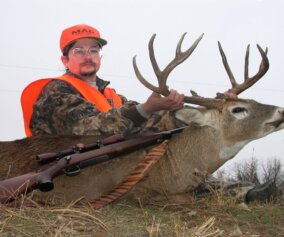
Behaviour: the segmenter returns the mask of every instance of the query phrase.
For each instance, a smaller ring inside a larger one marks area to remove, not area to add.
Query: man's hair
[[[66,46],[63,50],[63,56],[69,57],[68,56],[68,54],[71,48],[75,45],[76,41],[75,41],[71,43]]]
[[[67,57],[68,59],[68,54],[70,50],[75,44],[76,42],[75,41],[71,43],[66,46],[63,51],[63,56]],[[70,72],[68,68],[66,68],[65,71],[65,73],[69,73]]]

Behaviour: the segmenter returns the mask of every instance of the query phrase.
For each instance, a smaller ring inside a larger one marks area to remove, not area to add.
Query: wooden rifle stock
[[[53,179],[63,174],[77,174],[78,172],[73,172],[74,168],[78,171],[82,168],[109,160],[119,156],[136,150],[145,147],[160,143],[161,142],[166,139],[170,139],[173,134],[182,131],[184,127],[172,130],[133,138],[101,147],[101,148],[88,151],[82,153],[69,155],[59,160],[53,165],[41,172],[35,173],[30,173],[0,181],[0,202],[3,203],[12,201],[19,195],[31,192],[33,190],[38,189],[41,191],[49,191],[54,188]]]

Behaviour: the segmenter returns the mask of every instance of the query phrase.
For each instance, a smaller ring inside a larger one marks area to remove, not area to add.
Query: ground
[[[128,237],[147,236],[152,237],[156,236],[177,237],[187,236],[191,237],[239,236],[262,237],[277,237],[284,236],[284,204],[283,200],[263,204],[257,203],[246,205],[237,203],[231,199],[215,195],[215,196],[199,200],[194,200],[190,203],[181,205],[176,204],[150,205],[127,204],[122,202],[109,205],[99,210],[92,210],[89,206],[76,203],[71,203],[65,206],[41,207],[26,207],[14,208],[1,206],[0,223],[0,236],[46,236],[65,236]]]

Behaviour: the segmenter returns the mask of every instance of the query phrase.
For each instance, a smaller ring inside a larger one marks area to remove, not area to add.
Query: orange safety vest
[[[109,111],[112,107],[107,99],[112,99],[113,103],[113,107],[119,107],[122,105],[122,101],[120,97],[115,93],[115,91],[110,88],[106,87],[103,94],[98,90],[90,85],[81,80],[76,78],[69,75],[63,75],[59,77],[53,78],[40,79],[29,84],[23,91],[21,97],[21,102],[23,114],[24,122],[25,132],[28,137],[32,136],[32,133],[30,129],[30,123],[33,112],[33,106],[37,100],[40,93],[45,85],[51,81],[57,79],[65,81],[72,85],[85,99],[92,103],[96,105],[101,112],[105,112]]]

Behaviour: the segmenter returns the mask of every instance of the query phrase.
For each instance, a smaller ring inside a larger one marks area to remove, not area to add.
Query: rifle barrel
[[[103,146],[116,143],[125,140],[125,135],[123,134],[117,134],[104,138],[104,139],[100,141],[96,141],[95,143],[88,144],[86,145],[82,144],[78,144],[75,146],[71,148],[58,152],[53,152],[40,154],[36,156],[36,159],[39,164],[46,164],[56,160],[56,159],[60,159],[66,156],[77,153],[80,153],[95,149],[99,149],[102,145]]]

